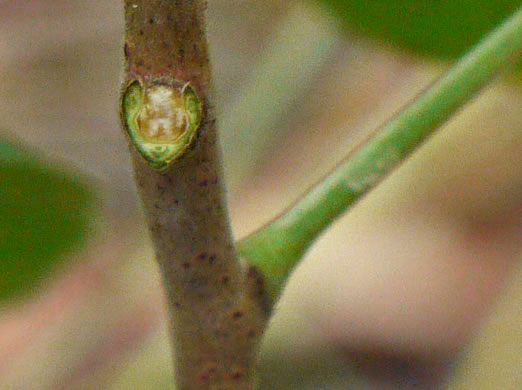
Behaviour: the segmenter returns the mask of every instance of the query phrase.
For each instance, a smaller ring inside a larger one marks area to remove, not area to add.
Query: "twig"
[[[180,389],[253,389],[255,381],[255,361],[257,349],[268,316],[262,285],[256,272],[241,266],[234,249],[223,191],[221,164],[216,138],[216,122],[210,96],[210,75],[204,26],[205,1],[192,0],[125,0],[125,52],[126,66],[121,98],[123,126],[128,137],[138,186],[144,206],[166,290],[174,352],[175,377]]]

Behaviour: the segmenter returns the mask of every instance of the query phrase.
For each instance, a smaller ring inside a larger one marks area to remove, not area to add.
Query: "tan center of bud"
[[[188,119],[185,111],[183,95],[176,90],[165,86],[154,86],[147,88],[145,94],[145,103],[141,111],[138,116],[138,128],[141,136],[146,142],[155,143],[168,143],[175,142],[186,130],[188,123]]]

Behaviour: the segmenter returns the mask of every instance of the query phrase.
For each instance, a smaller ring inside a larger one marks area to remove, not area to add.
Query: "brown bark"
[[[160,84],[180,87],[189,82],[201,100],[202,106],[201,124],[190,146],[166,169],[160,171],[149,164],[137,151],[132,139],[128,136],[136,178],[166,290],[172,338],[174,346],[175,377],[179,389],[254,389],[256,351],[267,320],[262,282],[258,275],[240,264],[233,243],[225,201],[214,111],[210,98],[210,75],[204,26],[205,3],[201,1],[179,0],[125,0],[125,40],[124,47],[126,67],[122,91],[122,97],[129,83],[137,79],[144,87]]]

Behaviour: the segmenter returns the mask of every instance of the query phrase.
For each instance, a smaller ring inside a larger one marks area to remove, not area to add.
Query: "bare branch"
[[[210,76],[204,27],[204,1],[125,0],[125,50],[126,70],[122,88],[122,122],[129,141],[136,176],[167,294],[172,333],[177,382],[180,389],[250,389],[254,387],[256,351],[268,315],[264,303],[263,284],[257,273],[241,266],[234,248],[225,201],[214,110],[209,98]]]

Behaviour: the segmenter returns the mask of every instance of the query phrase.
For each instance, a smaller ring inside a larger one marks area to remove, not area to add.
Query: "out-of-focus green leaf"
[[[7,165],[9,163],[21,162],[26,161],[35,161],[35,158],[26,151],[19,146],[7,141],[0,138],[0,163],[2,167]]]
[[[13,144],[0,139],[0,300],[28,295],[61,262],[66,258],[65,254],[84,240],[87,232],[94,198],[89,188],[70,173],[58,170],[41,162],[28,152]]]
[[[337,18],[348,30],[363,34],[395,46],[418,53],[444,59],[456,58],[465,52],[485,34],[498,25],[505,18],[514,12],[521,5],[520,0],[363,0],[319,0],[333,16]]]

